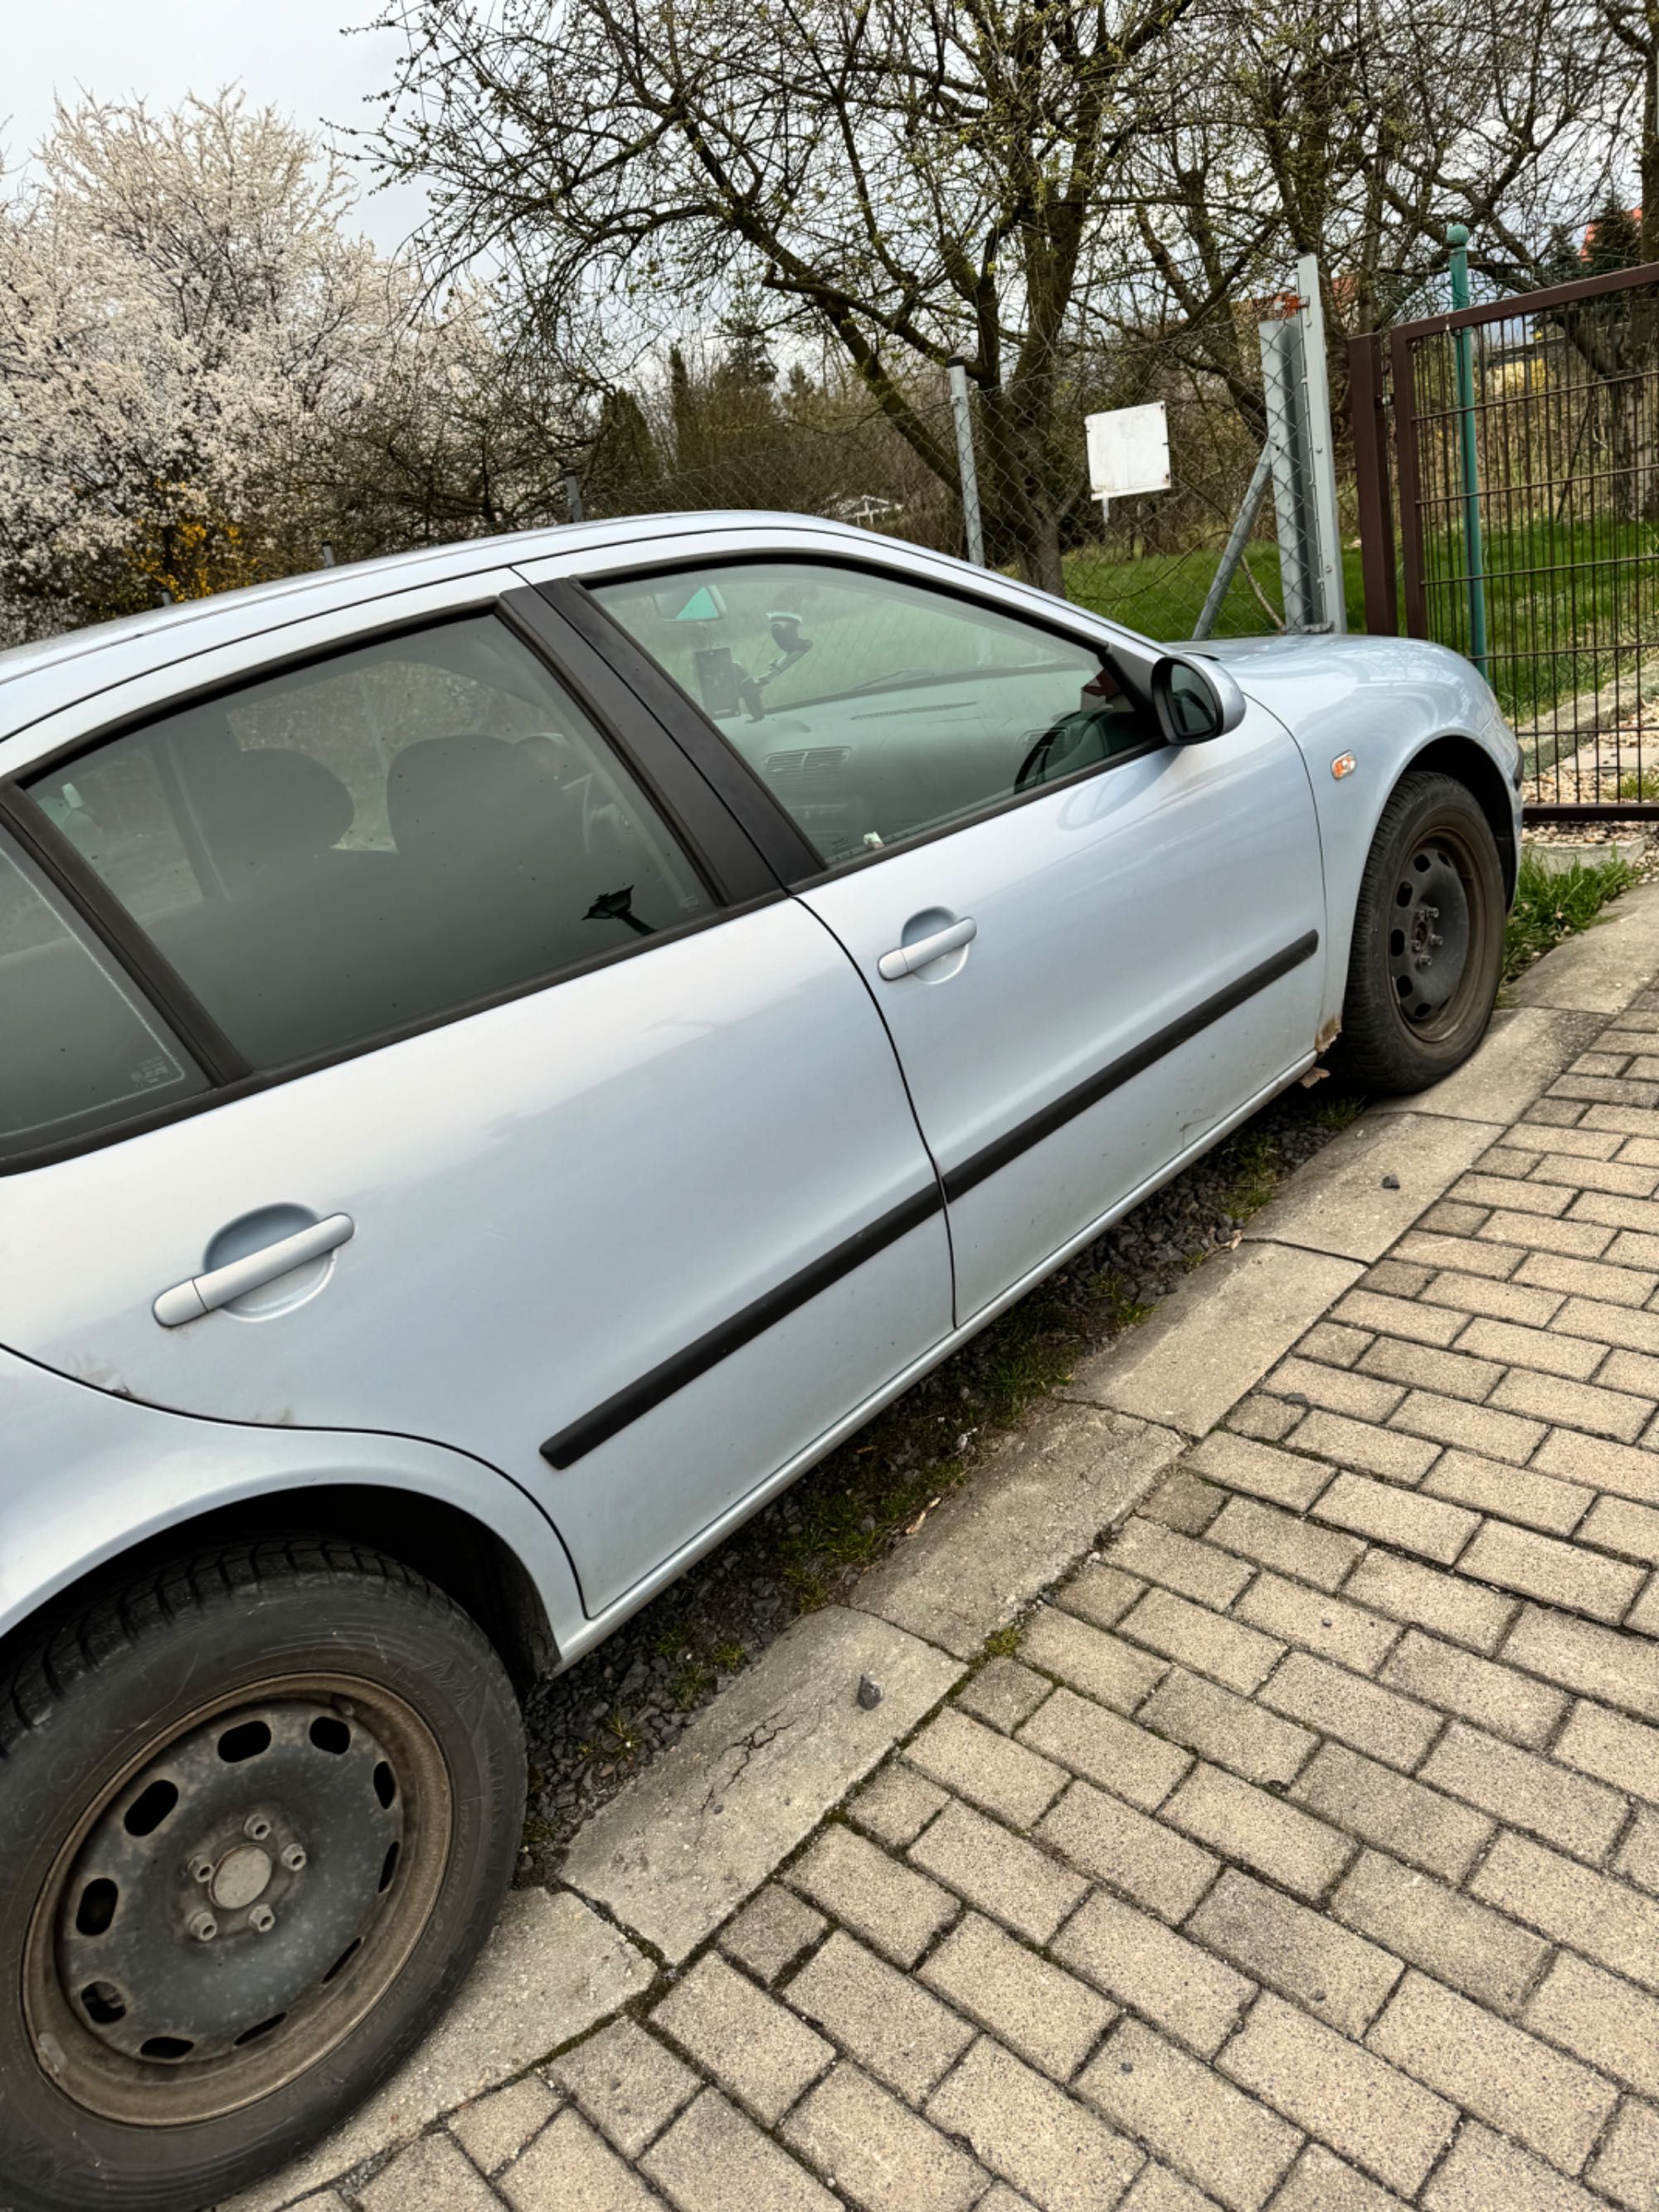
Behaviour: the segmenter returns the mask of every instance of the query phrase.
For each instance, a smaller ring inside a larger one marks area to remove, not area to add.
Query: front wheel
[[[1358,1087],[1385,1095],[1419,1091],[1450,1073],[1474,1051],[1488,1025],[1500,978],[1506,905],[1501,864],[1492,828],[1468,787],[1442,772],[1414,772],[1403,776],[1383,810],[1361,880],[1338,1057],[1345,1073]]]
[[[86,1610],[0,1682],[0,2200],[14,2212],[183,2212],[218,2201],[289,2159],[349,2112],[415,2046],[478,1954],[509,1880],[521,1824],[525,1769],[518,1708],[495,1652],[447,1596],[392,1559],[323,1539],[293,1539],[236,1547],[179,1564]]]

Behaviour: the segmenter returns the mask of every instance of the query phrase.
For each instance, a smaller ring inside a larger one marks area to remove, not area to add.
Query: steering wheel
[[[1018,792],[1048,780],[1056,757],[1063,759],[1081,747],[1092,726],[1093,716],[1074,713],[1065,715],[1041,733],[1027,752],[1015,779],[1013,788]]]

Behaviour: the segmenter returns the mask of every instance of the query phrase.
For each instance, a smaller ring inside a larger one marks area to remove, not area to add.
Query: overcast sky
[[[15,0],[6,14],[0,81],[0,143],[8,169],[19,166],[52,124],[54,96],[71,100],[82,90],[105,100],[142,96],[155,107],[173,106],[191,93],[210,94],[228,82],[240,82],[253,105],[272,105],[306,127],[362,125],[373,118],[365,97],[386,88],[398,43],[394,33],[342,33],[380,13],[373,0]],[[422,200],[412,187],[398,187],[364,201],[358,220],[383,250],[399,245],[419,220]]]

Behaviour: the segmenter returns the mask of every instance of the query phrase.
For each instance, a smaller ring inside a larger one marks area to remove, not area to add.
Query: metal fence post
[[[563,471],[562,479],[569,519],[572,523],[581,523],[585,519],[580,478],[574,468]]]
[[[1463,530],[1468,598],[1470,656],[1484,676],[1489,672],[1484,551],[1480,510],[1479,459],[1471,332],[1465,327],[1454,334],[1458,407],[1461,412]],[[1468,228],[1459,222],[1447,226],[1446,238],[1450,252],[1450,274],[1454,310],[1471,306],[1468,263]]]
[[[948,363],[951,397],[955,428],[969,559],[978,566],[986,564],[965,361],[957,355]]]
[[[1242,561],[1272,476],[1273,448],[1269,440],[1259,455],[1192,635],[1195,640],[1210,637],[1231,581]]]
[[[1311,517],[1318,543],[1313,562],[1326,628],[1336,633],[1346,632],[1347,625],[1324,323],[1318,258],[1311,254],[1297,258],[1297,277],[1302,340],[1308,464],[1311,483]]]
[[[1308,493],[1304,385],[1301,372],[1302,332],[1295,316],[1282,316],[1259,325],[1267,428],[1266,448],[1270,457],[1285,629],[1294,634],[1322,629],[1317,576],[1310,556],[1315,533]]]

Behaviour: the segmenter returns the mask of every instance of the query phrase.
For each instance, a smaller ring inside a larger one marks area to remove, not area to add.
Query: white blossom
[[[407,385],[409,348],[434,343],[444,325],[422,322],[418,276],[410,264],[382,259],[347,224],[351,197],[340,163],[270,110],[250,110],[239,94],[225,94],[157,116],[138,105],[62,106],[30,179],[0,202],[0,593],[15,629],[52,629],[66,612],[79,620],[315,564],[329,522],[307,492],[327,477],[319,460],[392,375]]]

